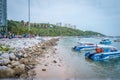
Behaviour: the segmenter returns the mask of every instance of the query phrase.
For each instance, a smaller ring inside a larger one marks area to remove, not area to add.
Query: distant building
[[[7,0],[0,0],[0,26],[1,26],[7,26]],[[1,28],[2,27],[0,27],[0,28]]]
[[[61,22],[57,23],[56,22],[56,26],[60,26],[61,28],[62,24]]]
[[[64,24],[64,26],[69,28],[76,29],[76,25],[66,24]]]

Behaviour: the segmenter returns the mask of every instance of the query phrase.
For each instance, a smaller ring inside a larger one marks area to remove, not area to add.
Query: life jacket
[[[104,51],[100,48],[96,48],[96,52],[98,53],[102,53]]]

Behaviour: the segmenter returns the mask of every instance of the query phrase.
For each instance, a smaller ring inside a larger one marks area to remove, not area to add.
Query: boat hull
[[[120,57],[120,52],[118,51],[114,52],[110,52],[100,53],[94,53],[86,52],[85,55],[86,58],[89,58],[95,61],[99,61],[103,60],[116,58]]]
[[[73,50],[77,51],[86,50],[90,50],[95,48],[95,46],[77,46],[73,47]]]
[[[101,44],[110,45],[111,43],[112,42],[108,39],[104,39],[99,43]]]
[[[110,45],[111,44],[110,40],[109,42],[100,42],[100,44]]]

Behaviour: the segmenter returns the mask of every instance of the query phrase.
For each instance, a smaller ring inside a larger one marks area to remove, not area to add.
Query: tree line
[[[105,36],[102,34],[97,32],[89,31],[84,31],[77,29],[69,28],[65,26],[59,26],[52,24],[45,23],[41,23],[41,25],[48,25],[48,27],[44,27],[44,28],[39,27],[35,26],[37,27],[30,26],[30,31],[28,30],[28,26],[23,25],[23,21],[18,21],[8,20],[8,31],[10,31],[11,32],[19,35],[24,34],[32,34],[42,36],[99,36],[97,35],[101,36]]]

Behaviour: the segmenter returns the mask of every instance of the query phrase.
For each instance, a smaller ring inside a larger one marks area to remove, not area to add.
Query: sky
[[[29,0],[31,1],[30,5],[31,9],[31,14],[30,12],[31,18],[30,16],[31,22],[40,23],[50,23],[55,24],[59,22],[60,22],[63,24],[69,24],[76,25],[77,29],[85,30],[89,30],[98,32],[102,33],[106,35],[115,36],[120,36],[119,29],[120,31],[120,4],[119,6],[120,0]],[[28,21],[28,0],[7,0],[8,14],[8,18],[9,20],[13,20],[22,21],[20,20]]]

